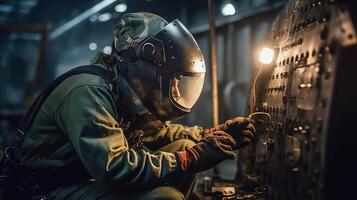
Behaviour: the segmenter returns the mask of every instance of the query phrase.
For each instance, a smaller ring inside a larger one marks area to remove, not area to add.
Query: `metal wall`
[[[254,176],[262,186],[267,186],[276,199],[297,200],[355,199],[354,191],[356,184],[347,180],[357,180],[356,159],[357,147],[355,129],[357,106],[355,102],[357,95],[357,89],[356,84],[352,84],[357,72],[354,56],[357,52],[357,44],[355,23],[350,16],[350,9],[344,5],[342,1],[326,0],[322,1],[306,0],[291,0],[275,19],[270,31],[270,37],[266,40],[275,51],[276,56],[271,64],[261,65],[262,69],[254,88],[250,91],[253,100],[246,108],[255,113],[256,141],[253,145],[240,151],[247,153],[240,155],[240,166],[247,166],[246,170],[240,170],[240,177]]]

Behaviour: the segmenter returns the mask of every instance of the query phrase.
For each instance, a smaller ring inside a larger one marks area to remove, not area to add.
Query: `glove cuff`
[[[187,172],[194,171],[197,166],[196,167],[194,166],[201,162],[199,161],[202,159],[200,153],[194,148],[189,148],[184,151],[180,151],[175,153],[175,154],[179,161],[178,164],[180,168],[183,172]],[[202,144],[196,144],[196,147],[198,147]]]
[[[179,165],[180,170],[184,172],[187,171],[190,165],[190,163],[187,152],[185,151],[178,151],[180,152],[176,152],[175,154],[177,158],[178,162],[178,167]]]

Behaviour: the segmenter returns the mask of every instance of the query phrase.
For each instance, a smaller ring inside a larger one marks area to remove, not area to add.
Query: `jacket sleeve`
[[[162,181],[175,172],[178,168],[178,161],[174,154],[166,152],[160,152],[153,154],[143,150],[137,152],[129,148],[125,137],[122,130],[115,119],[116,111],[114,101],[108,89],[100,86],[87,85],[73,89],[66,97],[57,111],[55,119],[62,131],[67,135],[84,166],[93,177],[99,182],[112,185],[120,185],[121,188],[135,187],[143,188]]]
[[[202,140],[202,136],[203,128],[198,126],[191,126],[193,127],[186,126],[179,124],[174,124],[167,122],[163,128],[158,131],[147,134],[144,139],[145,145],[152,149],[156,149],[160,147],[170,143],[176,140],[183,139],[188,139],[193,141],[196,143]]]

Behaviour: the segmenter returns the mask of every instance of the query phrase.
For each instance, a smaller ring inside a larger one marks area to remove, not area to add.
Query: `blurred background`
[[[0,98],[0,121],[1,145],[10,141],[22,116],[41,89],[50,81],[56,77],[74,67],[89,63],[91,57],[99,51],[110,54],[112,39],[112,29],[117,19],[126,12],[146,11],[160,15],[169,22],[177,18],[187,26],[196,39],[204,54],[208,68],[204,89],[200,99],[190,114],[178,121],[187,125],[200,125],[206,127],[212,127],[212,104],[208,53],[209,49],[207,0],[177,0],[173,1],[163,0],[78,0],[74,1],[66,0],[1,0],[0,5],[0,82],[0,90],[2,94]],[[244,115],[250,82],[257,60],[257,51],[264,45],[264,41],[270,26],[275,17],[287,0],[214,0],[216,22],[218,83],[219,87],[219,114],[220,122],[238,115]],[[235,165],[227,164],[233,167],[226,168],[224,173],[229,174],[235,173]]]

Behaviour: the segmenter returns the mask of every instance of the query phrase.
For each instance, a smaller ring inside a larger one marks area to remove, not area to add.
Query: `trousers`
[[[141,200],[169,200],[173,199],[178,200],[183,200],[187,198],[192,190],[194,185],[195,179],[195,175],[184,175],[177,178],[177,182],[175,179],[175,185],[161,185],[152,189],[144,190],[135,190],[135,189],[128,191],[121,189],[118,185],[118,189],[108,188],[100,184],[95,181],[88,181],[88,180],[70,185],[71,186],[56,189],[48,193],[47,197],[50,199],[59,200],[67,199],[70,200],[112,200],[125,199],[132,200],[130,199]],[[187,139],[179,139],[158,149],[157,151],[174,152],[184,150],[191,147],[196,144],[192,141]]]

